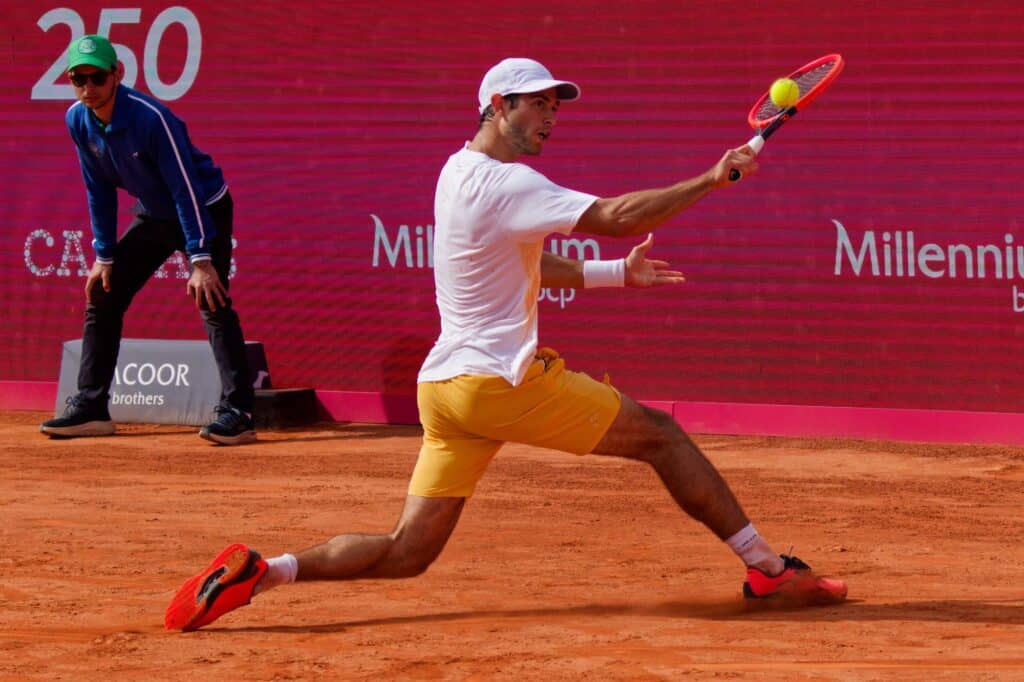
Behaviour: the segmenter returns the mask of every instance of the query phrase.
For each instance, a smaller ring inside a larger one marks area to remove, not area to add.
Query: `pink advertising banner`
[[[247,337],[264,343],[275,385],[367,394],[413,395],[417,368],[438,332],[432,279],[433,187],[440,167],[477,129],[476,93],[483,71],[505,56],[531,56],[582,87],[582,100],[563,104],[553,136],[533,165],[559,184],[603,196],[672,183],[705,171],[727,148],[747,141],[746,110],[773,79],[822,54],[841,52],[848,65],[833,88],[767,143],[760,174],[706,198],[659,230],[653,254],[685,271],[686,285],[662,290],[544,290],[540,304],[540,340],[567,355],[570,367],[610,378],[632,396],[649,401],[901,410],[924,414],[1024,412],[1024,237],[1021,233],[1024,84],[1019,71],[1024,45],[1019,8],[1011,2],[902,3],[522,2],[507,8],[472,2],[241,3],[233,2],[26,3],[3,1],[4,202],[0,205],[4,323],[0,329],[0,382],[55,382],[63,341],[81,336],[84,276],[93,258],[83,182],[63,118],[73,95],[62,74],[63,52],[72,38],[90,32],[109,34],[126,66],[128,83],[165,101],[187,122],[193,141],[223,168],[236,204],[233,294]],[[172,257],[137,298],[124,324],[126,338],[202,339],[204,330],[185,292],[186,265]],[[549,249],[569,256],[621,258],[635,242],[581,237],[549,239]],[[131,202],[121,195],[122,229]]]

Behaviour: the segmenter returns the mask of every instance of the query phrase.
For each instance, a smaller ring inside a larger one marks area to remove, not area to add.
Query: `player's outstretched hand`
[[[759,167],[756,154],[747,144],[741,147],[727,150],[723,156],[710,171],[712,183],[717,187],[733,184],[729,176],[733,170],[739,171],[741,177],[746,178],[756,173]]]
[[[642,243],[633,248],[625,260],[625,286],[639,288],[683,283],[685,279],[680,271],[669,270],[669,263],[665,261],[648,259],[646,255],[653,245],[653,234],[649,234]]]
[[[192,272],[187,284],[187,294],[195,301],[197,308],[203,309],[205,303],[205,308],[211,311],[217,310],[218,307],[226,307],[227,292],[216,270],[210,261],[198,261],[193,263]]]

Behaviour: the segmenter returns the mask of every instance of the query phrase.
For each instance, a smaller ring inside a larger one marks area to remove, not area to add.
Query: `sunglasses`
[[[106,71],[97,71],[90,74],[78,73],[77,72],[69,73],[69,78],[73,85],[77,87],[83,87],[90,81],[97,86],[104,86],[112,72]]]

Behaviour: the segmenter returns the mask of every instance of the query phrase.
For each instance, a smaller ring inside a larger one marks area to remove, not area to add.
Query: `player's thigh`
[[[620,393],[608,383],[597,380],[584,373],[569,371],[561,357],[551,349],[541,349],[536,360],[530,367],[523,382],[481,402],[478,412],[486,418],[475,420],[480,432],[492,438],[579,454],[587,454],[599,443],[620,410]]]
[[[501,447],[501,442],[470,435],[440,438],[426,431],[407,491],[410,495],[428,498],[463,498],[472,496],[478,482],[485,472],[490,462]]]
[[[464,498],[472,495],[479,480],[502,445],[501,441],[478,434],[464,426],[464,413],[472,411],[476,395],[472,390],[475,384],[457,378],[453,380],[419,383],[417,390],[417,400],[420,419],[424,432],[419,454],[409,485],[408,495],[429,498]]]
[[[594,454],[616,456],[647,461],[654,455],[676,441],[688,438],[671,416],[664,412],[640,405],[626,395],[622,395],[621,409],[602,439],[593,450]]]

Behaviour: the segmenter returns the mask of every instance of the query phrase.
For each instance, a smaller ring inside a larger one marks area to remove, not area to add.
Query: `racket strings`
[[[802,97],[808,93],[831,73],[835,67],[836,62],[832,61],[821,65],[805,73],[794,79],[797,83]]]
[[[797,103],[798,107],[801,100],[805,99],[810,92],[823,81],[839,66],[838,60],[831,60],[805,72],[791,77],[797,83],[800,93],[800,99]],[[784,110],[773,103],[769,97],[765,97],[754,117],[757,121],[767,122],[781,114]]]

